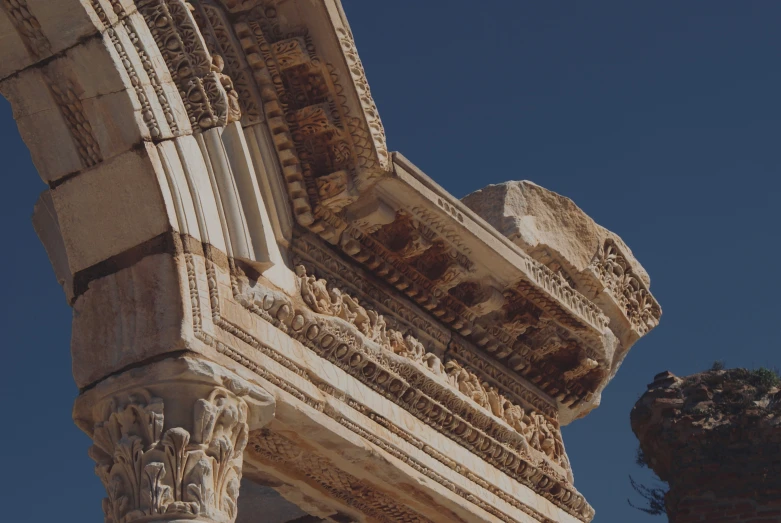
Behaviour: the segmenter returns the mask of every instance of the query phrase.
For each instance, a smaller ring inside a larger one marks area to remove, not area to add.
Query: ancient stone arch
[[[72,346],[74,379],[82,392],[74,408],[74,420],[94,441],[92,456],[108,493],[103,505],[107,522],[198,521],[207,522],[262,521],[283,498],[316,521],[419,521],[588,522],[595,513],[575,488],[559,427],[597,407],[601,393],[633,343],[658,324],[661,310],[649,291],[650,279],[621,239],[597,225],[569,200],[525,181],[491,186],[459,202],[398,153],[388,153],[383,129],[341,3],[336,0],[3,0],[0,4],[0,92],[11,102],[17,123],[47,189],[35,207],[34,223],[74,312]],[[259,488],[274,492],[263,509],[252,495]]]

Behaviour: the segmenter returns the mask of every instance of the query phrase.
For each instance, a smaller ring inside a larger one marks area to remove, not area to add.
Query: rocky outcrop
[[[729,370],[713,370],[681,379],[668,372],[657,375],[645,394],[640,398],[631,413],[631,426],[640,441],[640,449],[646,464],[671,487],[665,499],[669,520],[673,523],[706,522],[781,522],[781,401],[780,380],[774,372],[764,369],[755,370],[733,369]]]

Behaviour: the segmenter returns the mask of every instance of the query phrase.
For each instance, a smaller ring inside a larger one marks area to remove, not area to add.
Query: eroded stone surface
[[[669,518],[674,523],[705,521],[717,523],[729,521],[781,521],[778,501],[781,494],[781,458],[781,393],[776,375],[770,370],[750,371],[742,369],[712,371],[681,378],[667,372],[658,375],[631,412],[631,427],[639,439],[644,461],[671,487],[665,499]]]
[[[611,320],[611,328],[621,341],[622,345],[612,361],[613,374],[634,342],[658,324],[662,310],[650,292],[650,278],[622,239],[598,224],[584,212],[570,199],[543,188],[529,181],[512,181],[483,188],[463,198],[466,205],[535,259],[563,277],[572,287],[592,299]]]
[[[595,222],[570,199],[542,187],[530,181],[511,181],[500,184],[490,185],[466,196],[462,200],[466,205],[512,241],[539,260],[566,274],[571,278],[570,272],[580,273],[592,263],[595,254],[606,239],[610,238],[617,242],[635,273],[646,285],[650,285],[650,278],[621,239]]]

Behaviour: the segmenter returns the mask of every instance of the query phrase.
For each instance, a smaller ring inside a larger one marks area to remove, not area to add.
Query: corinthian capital
[[[77,400],[76,415],[86,414],[87,419],[78,418],[83,427],[90,424],[94,444],[90,450],[91,457],[96,461],[96,472],[108,492],[103,504],[106,523],[122,523],[190,520],[219,523],[229,523],[235,520],[244,453],[250,428],[256,429],[268,422],[273,415],[273,400],[269,395],[216,365],[198,360],[182,358],[149,365],[142,373],[134,371],[103,383]]]

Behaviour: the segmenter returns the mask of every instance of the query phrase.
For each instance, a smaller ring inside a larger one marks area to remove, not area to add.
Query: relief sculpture
[[[650,279],[622,241],[551,191],[523,182],[460,202],[399,153],[389,153],[383,127],[340,0],[0,0],[0,27],[7,29],[0,55],[0,89],[11,105],[46,187],[33,219],[74,313],[72,345],[74,379],[80,392],[73,418],[94,442],[90,452],[106,492],[105,523],[235,523],[243,480],[264,481],[297,507],[323,521],[563,523],[592,520],[595,511],[575,488],[561,427],[592,411],[631,345],[659,323],[661,308],[650,292]]]
[[[569,467],[558,424],[541,414],[512,403],[493,386],[481,381],[476,374],[465,368],[454,359],[444,363],[437,355],[427,352],[422,343],[411,335],[388,329],[382,315],[364,308],[355,299],[336,288],[330,288],[325,280],[308,274],[303,266],[298,265],[296,269],[303,301],[316,313],[336,317],[354,325],[365,336],[385,349],[418,363],[421,367],[438,377],[446,380],[449,385],[463,394],[482,409],[502,420],[524,437],[527,446],[540,452],[565,469]]]

